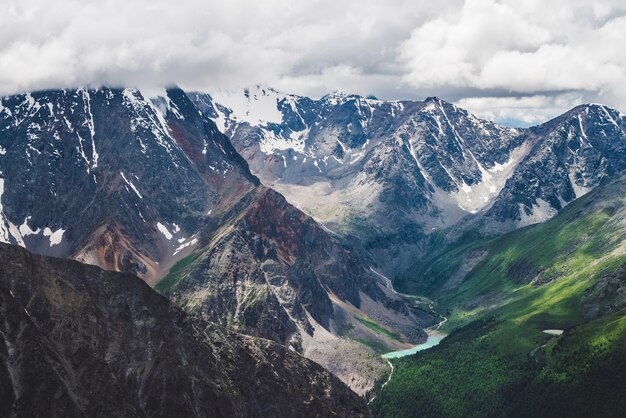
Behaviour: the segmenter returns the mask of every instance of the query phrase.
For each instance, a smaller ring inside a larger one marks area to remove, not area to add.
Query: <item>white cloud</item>
[[[341,67],[352,67],[367,73],[392,73],[395,66],[395,48],[404,38],[413,25],[430,16],[429,11],[407,0],[398,2],[392,10],[382,2],[363,2],[352,0],[343,2],[323,1],[296,2],[284,0],[209,2],[197,0],[179,0],[175,2],[159,0],[88,2],[74,0],[34,1],[9,0],[7,12],[0,15],[0,93],[9,93],[26,89],[82,84],[119,83],[123,84],[175,82],[191,88],[202,88],[217,84],[224,87],[261,82],[275,84],[286,78],[295,80],[300,76],[304,79]]]
[[[597,99],[622,108],[626,106],[626,86],[626,55],[619,51],[626,41],[626,8],[618,2],[553,1],[549,2],[525,1],[467,0],[460,10],[442,15],[413,30],[410,36],[400,47],[400,59],[407,65],[403,80],[416,88],[471,89],[475,96],[488,96],[493,92],[513,98],[533,94],[545,99],[547,95],[561,96],[567,92],[577,91],[579,96],[595,96]],[[528,98],[508,101],[511,112],[518,104],[521,111],[527,111]],[[464,97],[461,102],[491,104],[503,101]],[[564,101],[553,98],[548,103],[559,105]],[[494,114],[502,113],[493,108],[489,113]],[[520,113],[518,119],[528,118]]]
[[[562,113],[564,109],[570,109],[584,102],[584,98],[581,94],[575,93],[563,93],[552,95],[543,95],[539,94],[530,96],[516,97],[476,97],[464,98],[457,101],[459,106],[468,110],[480,117],[487,120],[495,120],[504,121],[517,126],[530,126],[539,124],[557,116]]]
[[[548,30],[523,18],[510,6],[491,0],[467,0],[461,10],[428,22],[412,32],[410,37],[400,48],[400,57],[405,61],[409,71],[404,77],[409,83],[420,86],[449,86],[491,87],[481,77],[481,70],[492,60],[493,56],[503,51],[533,51],[543,44],[551,41],[551,35]]]
[[[626,5],[614,0],[524,0],[437,0],[432,2],[365,0],[316,0],[298,1],[282,0],[210,2],[198,0],[153,0],[88,2],[76,0],[5,0],[0,18],[0,95],[45,88],[103,84],[149,86],[176,83],[187,89],[232,88],[259,83],[268,84],[288,92],[319,96],[335,89],[378,96],[382,98],[421,98],[432,94],[473,107],[481,115],[524,122],[566,110],[579,97],[626,109],[626,56],[621,49],[626,41]]]

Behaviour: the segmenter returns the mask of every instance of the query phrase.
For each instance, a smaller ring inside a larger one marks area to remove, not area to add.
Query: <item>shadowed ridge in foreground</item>
[[[5,416],[301,416],[366,416],[366,403],[332,375],[317,365],[273,342],[229,332],[215,325],[187,316],[134,275],[109,272],[73,261],[34,255],[19,247],[0,243],[0,335],[0,415]]]

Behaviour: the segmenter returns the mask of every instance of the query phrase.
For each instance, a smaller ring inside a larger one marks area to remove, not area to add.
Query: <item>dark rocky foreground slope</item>
[[[152,290],[146,283],[133,275],[109,272],[73,261],[34,255],[19,247],[0,243],[0,416],[355,416],[367,416],[366,403],[334,376],[317,365],[273,342],[229,332],[218,326],[188,316]]]

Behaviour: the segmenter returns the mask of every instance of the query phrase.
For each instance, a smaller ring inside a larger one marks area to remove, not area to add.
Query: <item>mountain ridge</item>
[[[270,341],[243,336],[187,315],[152,290],[136,276],[106,271],[74,261],[31,254],[21,247],[0,243],[0,257],[3,267],[0,273],[0,310],[4,319],[0,335],[5,349],[0,351],[0,410],[4,416],[55,414],[66,416],[164,416],[181,413],[192,416],[247,416],[259,414],[298,415],[368,415],[365,403],[334,376],[312,362]]]
[[[509,128],[477,118],[470,113],[436,97],[430,97],[423,101],[386,101],[342,93],[329,94],[318,100],[280,93],[273,89],[259,86],[228,94],[193,93],[190,97],[207,116],[215,120],[263,183],[281,192],[291,202],[347,241],[361,243],[360,250],[388,275],[395,276],[409,267],[411,258],[429,249],[426,243],[434,231],[468,223],[488,236],[551,218],[565,205],[622,169],[625,154],[626,122],[622,113],[601,105],[589,104],[579,106],[545,124],[529,128]],[[263,103],[264,113],[254,114],[257,102]],[[274,113],[265,118],[272,105]]]

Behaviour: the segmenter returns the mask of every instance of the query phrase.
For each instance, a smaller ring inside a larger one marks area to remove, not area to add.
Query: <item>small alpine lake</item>
[[[431,335],[429,335],[427,341],[414,347],[402,350],[396,351],[391,352],[383,354],[382,357],[386,359],[398,358],[413,354],[419,351],[425,350],[433,347],[437,345],[444,339],[446,335],[439,333],[434,333]]]

